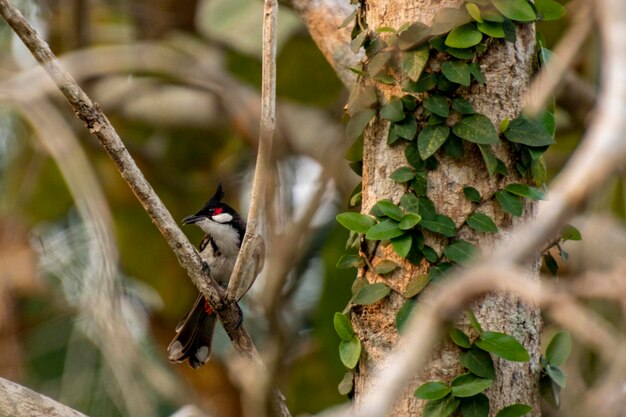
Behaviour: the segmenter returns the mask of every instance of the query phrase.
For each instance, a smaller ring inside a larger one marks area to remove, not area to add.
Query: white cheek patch
[[[224,224],[230,222],[233,218],[233,216],[227,213],[219,213],[221,214],[214,215],[212,218],[213,221]]]

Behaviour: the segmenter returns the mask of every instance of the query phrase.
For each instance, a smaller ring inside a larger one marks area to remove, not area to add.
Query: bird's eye
[[[223,211],[223,209],[218,207],[219,208],[215,208],[213,212],[213,215],[217,215],[222,213]]]

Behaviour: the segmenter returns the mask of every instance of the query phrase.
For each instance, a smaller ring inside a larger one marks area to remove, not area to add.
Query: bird
[[[220,182],[215,193],[196,214],[185,217],[182,221],[183,225],[196,225],[206,233],[199,246],[199,254],[208,267],[211,277],[223,288],[227,288],[246,230],[246,222],[235,209],[223,202],[224,193]],[[183,318],[175,328],[176,335],[167,348],[168,360],[173,363],[180,363],[188,361],[190,366],[195,369],[204,365],[209,359],[211,351],[211,345],[216,319],[216,314],[201,294],[198,295],[191,309]],[[237,291],[237,299],[241,298],[248,290],[263,267],[264,251],[262,240],[254,252],[251,261],[255,262],[255,268],[249,280]]]

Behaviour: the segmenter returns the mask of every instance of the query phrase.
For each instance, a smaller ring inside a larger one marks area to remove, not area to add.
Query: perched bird
[[[194,224],[201,228],[206,234],[202,240],[199,247],[200,256],[210,269],[210,275],[221,286],[226,288],[235,264],[246,229],[246,222],[233,208],[221,201],[224,194],[220,183],[215,193],[197,213],[183,219],[183,225]],[[167,348],[168,357],[171,362],[179,363],[188,360],[191,367],[198,368],[206,363],[209,359],[216,315],[203,296],[199,294],[192,308],[184,317],[176,327],[176,335]],[[254,254],[252,261],[256,263],[251,279],[237,292],[238,300],[245,294],[263,267],[264,247],[260,244]]]

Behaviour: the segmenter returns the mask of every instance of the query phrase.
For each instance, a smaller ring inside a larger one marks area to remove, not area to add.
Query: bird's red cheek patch
[[[204,308],[206,313],[210,315],[211,313],[212,315],[214,311],[207,301],[205,301],[205,303]]]

